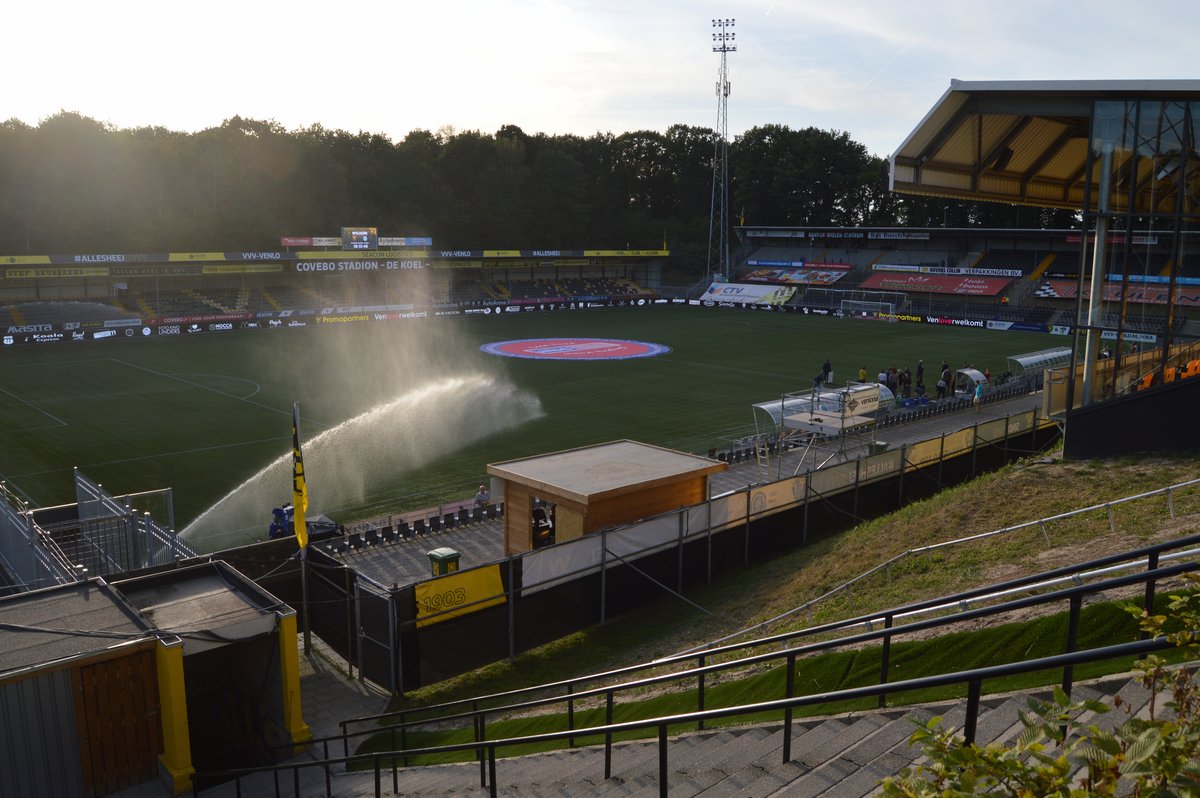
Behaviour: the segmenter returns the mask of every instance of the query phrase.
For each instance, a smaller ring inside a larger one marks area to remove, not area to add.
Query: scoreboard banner
[[[0,255],[0,279],[52,279],[89,277],[123,277],[219,274],[338,272],[388,270],[423,270],[431,268],[523,268],[588,266],[598,262],[619,264],[624,259],[668,257],[670,252],[665,250],[431,250],[432,238],[366,238],[363,243],[373,248],[337,251],[314,250],[68,254],[56,255]],[[282,238],[281,243],[316,247],[338,245],[342,239],[304,238]],[[233,264],[229,267],[217,268],[205,265],[202,272],[195,266],[205,264]],[[286,267],[282,264],[302,264],[307,262],[318,262],[324,265]],[[407,244],[407,248],[383,249],[379,247],[399,243]],[[253,268],[247,264],[275,264],[274,268]],[[347,265],[357,261],[364,265]]]
[[[413,271],[426,270],[429,266],[428,262],[420,259],[359,260],[351,259],[324,259],[299,261],[289,266],[290,271],[301,274],[318,273],[341,273],[406,270]]]
[[[414,259],[426,259],[430,256],[426,250],[418,249],[394,250],[379,250],[366,250],[335,252],[313,251],[288,253],[290,257],[302,260],[335,260],[358,259],[395,259],[399,258]]]

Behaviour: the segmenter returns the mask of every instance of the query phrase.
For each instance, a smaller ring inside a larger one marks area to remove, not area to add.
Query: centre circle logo
[[[670,352],[670,348],[662,345],[644,342],[614,339],[580,338],[541,338],[503,341],[485,344],[480,347],[481,351],[498,356],[533,359],[578,360],[612,360],[651,357]]]

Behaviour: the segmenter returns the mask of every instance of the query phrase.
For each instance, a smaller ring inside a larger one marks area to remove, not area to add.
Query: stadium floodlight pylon
[[[730,259],[728,197],[728,99],[731,87],[728,78],[727,54],[737,49],[734,43],[736,34],[729,30],[735,25],[735,19],[713,19],[713,52],[720,53],[721,59],[716,88],[718,101],[717,124],[714,134],[713,170],[708,255],[708,277],[718,276],[725,282],[730,281]]]

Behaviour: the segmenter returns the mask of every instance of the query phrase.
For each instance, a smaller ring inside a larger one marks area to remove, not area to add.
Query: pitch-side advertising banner
[[[721,303],[783,305],[795,294],[796,287],[724,283],[713,283],[702,297],[702,301]]]

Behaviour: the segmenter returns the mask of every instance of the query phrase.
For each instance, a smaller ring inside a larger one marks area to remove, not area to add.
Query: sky
[[[665,131],[672,124],[716,128],[719,53],[713,52],[714,19],[732,19],[735,51],[727,54],[729,137],[764,124],[843,131],[874,155],[889,156],[955,80],[1036,80],[1186,79],[1200,22],[1192,0],[1091,0],[926,1],[784,0],[428,0],[347,0],[331,2],[259,0],[188,2],[125,0],[103,3],[70,0],[7,0],[0,9],[4,77],[0,82],[0,119],[19,119],[31,125],[66,110],[123,128],[155,126],[188,133],[216,126],[233,116],[277,122],[290,131],[318,124],[326,128],[381,134],[399,142],[413,129],[493,132],[507,124],[530,133],[591,135],[639,130]]]

